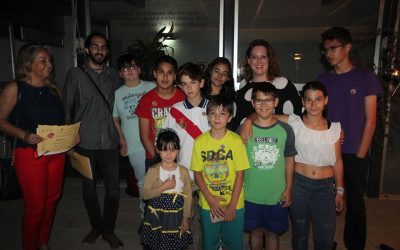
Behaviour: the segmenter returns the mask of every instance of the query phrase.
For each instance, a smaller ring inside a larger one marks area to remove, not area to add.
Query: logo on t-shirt
[[[266,170],[272,169],[279,158],[280,153],[279,149],[276,145],[277,141],[278,141],[276,137],[258,137],[254,138],[255,143],[252,150],[253,158],[253,166],[256,168]]]

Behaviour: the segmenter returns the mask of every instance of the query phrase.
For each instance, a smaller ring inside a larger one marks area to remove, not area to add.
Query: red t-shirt
[[[156,137],[160,129],[162,128],[166,118],[170,111],[171,106],[176,103],[184,100],[185,96],[183,92],[177,87],[173,96],[169,99],[164,99],[159,96],[156,91],[157,88],[155,88],[143,95],[137,107],[135,112],[138,117],[148,119],[150,122],[150,138],[153,143],[155,143]],[[151,155],[146,150],[146,158],[151,160]]]

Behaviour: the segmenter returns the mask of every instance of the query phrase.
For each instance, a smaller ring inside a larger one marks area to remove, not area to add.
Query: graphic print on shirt
[[[126,117],[127,120],[131,120],[137,118],[137,116],[135,113],[137,105],[141,98],[146,92],[144,91],[140,93],[133,93],[135,94],[130,93],[127,95],[121,98],[121,99],[123,103],[123,109],[128,111],[127,114],[128,114]]]
[[[230,173],[228,165],[228,160],[233,160],[233,154],[231,149],[225,151],[225,145],[221,145],[219,151],[208,150],[210,151],[201,151],[202,160],[204,164],[203,176],[206,180],[206,184],[209,190],[212,190],[214,194],[219,195],[223,201],[228,201],[227,197],[231,197],[233,189],[233,184],[228,177]]]
[[[162,129],[165,122],[167,116],[170,112],[171,107],[167,107],[159,108],[155,107],[151,109],[152,120],[153,118],[154,122],[154,126],[153,131],[155,137],[155,141],[160,130]],[[157,104],[153,105],[154,106]]]
[[[268,170],[272,169],[279,158],[280,154],[280,150],[277,146],[278,138],[274,137],[255,137],[254,140],[254,144],[252,150],[253,158],[254,160],[253,167],[257,168],[261,170]]]

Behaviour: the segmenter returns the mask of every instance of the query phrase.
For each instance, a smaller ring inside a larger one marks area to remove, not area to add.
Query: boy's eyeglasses
[[[128,65],[121,68],[121,70],[122,72],[126,72],[136,70],[139,68],[137,65]]]
[[[343,44],[338,44],[340,45],[333,46],[326,48],[325,48],[320,52],[324,55],[326,55],[331,52],[333,53],[335,52],[337,48],[342,47],[345,45]]]
[[[272,106],[274,103],[275,99],[274,98],[270,98],[268,99],[254,99],[254,104],[256,105],[260,105],[264,104],[268,106]]]

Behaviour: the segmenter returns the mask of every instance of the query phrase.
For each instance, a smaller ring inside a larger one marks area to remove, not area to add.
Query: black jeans
[[[367,182],[368,162],[368,158],[359,158],[352,154],[342,154],[344,169],[344,177],[346,192],[346,198],[347,210],[345,218],[344,241],[346,248],[350,250],[360,250],[365,248],[366,240],[366,210],[364,196],[366,190]]]
[[[117,148],[108,150],[91,150],[79,148],[78,147],[77,152],[90,158],[91,167],[92,167],[93,180],[87,178],[82,175],[82,186],[84,203],[89,217],[92,228],[96,228],[101,229],[103,233],[113,233],[118,212],[119,204],[119,156]],[[103,216],[101,212],[100,205],[96,189],[96,172],[99,166],[102,172],[105,190],[105,194]]]

